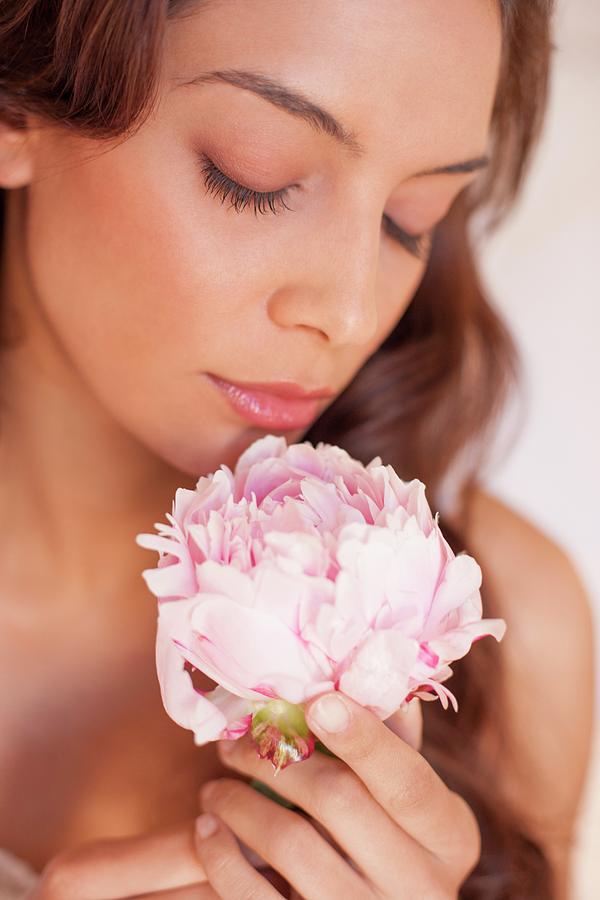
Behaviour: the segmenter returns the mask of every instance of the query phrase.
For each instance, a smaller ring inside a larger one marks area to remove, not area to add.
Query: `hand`
[[[311,717],[318,699],[306,705],[307,722],[313,732],[339,759],[317,752],[303,762],[289,765],[275,777],[271,761],[260,759],[248,735],[236,741],[219,741],[219,753],[223,762],[237,771],[258,778],[307,812],[308,817],[284,807],[256,791],[239,778],[219,778],[204,785],[200,791],[203,808],[217,816],[218,829],[212,836],[197,839],[197,851],[210,883],[222,900],[237,900],[244,895],[266,900],[283,896],[244,859],[237,846],[236,837],[255,851],[289,882],[300,897],[317,900],[368,900],[372,898],[456,900],[460,887],[480,857],[480,833],[474,813],[461,796],[449,789],[420,753],[420,700],[412,700],[407,713],[398,712],[384,723],[378,717],[338,692],[331,696],[342,698],[351,714],[349,725],[338,732],[328,732]]]
[[[119,839],[109,839],[85,843],[57,855],[46,866],[33,892],[28,895],[28,900],[118,900],[135,897],[139,900],[152,897],[163,900],[218,900],[219,896],[207,881],[205,872],[194,850],[194,820],[153,833]]]

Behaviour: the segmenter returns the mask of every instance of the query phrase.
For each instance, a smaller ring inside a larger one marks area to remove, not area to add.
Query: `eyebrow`
[[[359,157],[366,154],[366,148],[358,140],[355,132],[345,127],[335,116],[300,92],[269,77],[252,71],[233,69],[225,69],[203,72],[190,79],[179,80],[175,87],[213,83],[226,83],[250,91],[266,100],[275,106],[305,121],[317,132],[327,134],[349,150],[352,155]],[[468,173],[485,167],[491,162],[487,154],[474,158],[421,171],[416,176],[445,173]]]

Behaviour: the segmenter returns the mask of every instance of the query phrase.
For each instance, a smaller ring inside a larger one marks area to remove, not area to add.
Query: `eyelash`
[[[227,176],[206,156],[201,156],[202,165],[201,170],[204,176],[205,184],[208,191],[216,196],[220,196],[222,204],[231,195],[231,205],[238,213],[243,211],[249,203],[253,204],[254,213],[266,214],[267,206],[274,215],[283,209],[290,210],[284,201],[292,188],[284,188],[276,191],[260,192],[243,186],[232,180]],[[398,227],[388,216],[384,215],[385,229],[390,236],[417,258],[422,259],[426,256],[430,248],[434,229],[419,235],[410,235]]]
[[[243,211],[249,203],[253,203],[254,213],[266,214],[265,203],[274,214],[278,214],[278,203],[280,208],[290,209],[285,203],[285,198],[291,189],[287,188],[268,192],[259,192],[241,185],[230,179],[207,157],[203,157],[204,161],[201,170],[205,177],[205,183],[209,192],[221,197],[222,204],[230,194],[232,196],[231,205],[239,212]]]

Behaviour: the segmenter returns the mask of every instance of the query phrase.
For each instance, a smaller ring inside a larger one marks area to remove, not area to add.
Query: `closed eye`
[[[285,202],[295,185],[274,191],[262,192],[241,185],[228,177],[203,153],[201,157],[202,164],[201,168],[207,190],[214,195],[221,198],[222,205],[229,197],[231,205],[238,213],[244,211],[251,203],[255,214],[265,214],[269,209],[274,215],[284,210],[293,211]],[[422,260],[430,248],[430,244],[434,229],[419,235],[412,235],[397,226],[385,213],[383,219],[385,231],[393,240],[400,244],[414,256]]]
[[[269,192],[260,192],[239,184],[228,177],[207,157],[203,156],[204,161],[201,170],[204,175],[206,186],[209,192],[220,197],[222,203],[231,198],[231,206],[235,208],[236,212],[241,212],[252,202],[254,213],[267,213],[266,205],[275,215],[282,209],[290,209],[285,203],[285,199],[291,191],[291,187]]]
[[[416,235],[412,235],[397,226],[385,213],[382,218],[385,224],[385,229],[392,239],[403,245],[411,254],[420,259],[422,259],[426,257],[431,247],[431,243],[435,229],[433,228],[426,232]]]

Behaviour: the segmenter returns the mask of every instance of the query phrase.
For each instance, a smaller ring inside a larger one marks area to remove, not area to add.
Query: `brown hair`
[[[425,275],[401,321],[344,391],[306,434],[304,439],[339,444],[365,463],[378,454],[405,478],[418,477],[425,482],[431,507],[439,508],[443,480],[452,477],[459,503],[451,524],[440,513],[440,523],[455,553],[465,549],[470,496],[491,444],[490,437],[510,391],[518,384],[519,360],[510,334],[483,294],[467,229],[473,211],[486,209],[485,231],[490,232],[502,220],[519,191],[541,128],[548,92],[553,0],[500,0],[504,35],[502,65],[492,118],[490,166],[483,178],[461,193],[436,232]],[[126,138],[143,123],[156,97],[158,70],[167,20],[205,6],[210,0],[46,0],[1,0],[0,23],[0,117],[17,128],[25,124],[24,113],[30,113],[98,139]],[[500,732],[501,717],[497,699],[502,677],[500,647],[492,638],[476,643],[470,653],[454,665],[452,688],[459,700],[459,713],[444,712],[438,702],[422,704],[425,722],[423,753],[452,789],[463,795],[477,815],[482,835],[480,861],[460,890],[462,900],[528,900],[554,897],[553,873],[542,849],[495,789],[493,766],[503,764],[478,752],[477,736],[489,725]],[[500,614],[484,578],[482,589],[485,616]],[[3,228],[3,194],[0,190],[0,235]]]

